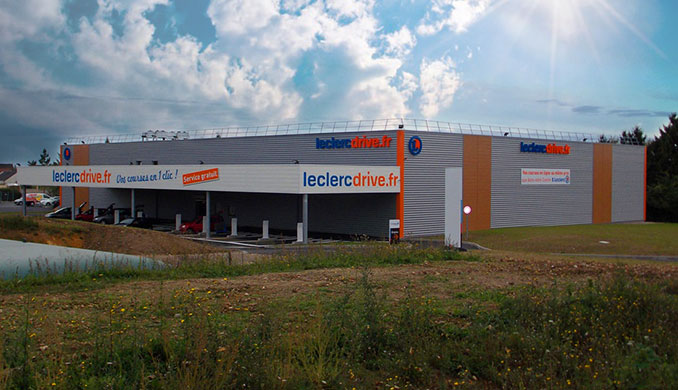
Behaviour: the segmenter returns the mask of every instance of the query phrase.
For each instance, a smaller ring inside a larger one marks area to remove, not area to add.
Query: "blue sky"
[[[66,138],[77,136],[139,133],[149,129],[184,130],[240,125],[405,117],[595,133],[617,134],[638,124],[651,135],[678,109],[678,41],[674,22],[678,2],[670,0],[399,0],[372,1],[326,0],[0,0],[0,135],[0,163],[35,160],[44,146],[53,156]]]

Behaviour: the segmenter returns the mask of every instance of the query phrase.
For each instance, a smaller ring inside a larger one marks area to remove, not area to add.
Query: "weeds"
[[[41,300],[24,298],[25,306],[13,316],[0,315],[0,389],[47,388],[144,388],[239,389],[392,388],[678,388],[678,297],[665,286],[642,283],[621,275],[609,281],[549,288],[519,287],[510,294],[479,294],[498,303],[493,309],[467,311],[462,325],[454,313],[442,309],[446,299],[423,296],[409,284],[399,300],[388,297],[383,286],[375,282],[370,267],[357,268],[355,282],[347,285],[338,295],[314,293],[287,300],[280,298],[254,306],[235,303],[227,293],[209,289],[198,290],[188,281],[180,287],[168,290],[162,283],[160,290],[125,302],[115,297],[97,300],[90,311],[75,318],[47,318],[40,312]]]
[[[15,277],[9,280],[0,280],[0,293],[30,291],[39,286],[55,286],[60,292],[65,289],[74,290],[95,289],[118,281],[141,280],[171,280],[191,278],[202,278],[227,277],[279,272],[299,271],[326,268],[343,268],[408,264],[420,264],[427,261],[445,261],[454,260],[479,261],[478,257],[444,249],[424,249],[416,247],[385,247],[381,245],[365,245],[360,247],[344,248],[329,252],[321,248],[313,248],[305,252],[285,251],[276,254],[267,259],[249,264],[233,265],[230,252],[217,259],[209,258],[183,261],[175,266],[152,265],[147,261],[140,261],[138,265],[121,262],[94,263],[84,265],[79,268],[66,262],[61,273],[47,266],[35,266],[28,275],[22,278]]]

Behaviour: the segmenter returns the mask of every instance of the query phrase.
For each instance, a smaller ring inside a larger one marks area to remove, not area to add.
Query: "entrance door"
[[[445,246],[461,247],[461,234],[462,212],[462,188],[463,184],[462,177],[462,168],[445,168]]]

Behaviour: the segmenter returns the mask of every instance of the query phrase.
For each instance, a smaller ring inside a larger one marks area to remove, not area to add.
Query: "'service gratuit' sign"
[[[570,169],[551,169],[529,168],[521,168],[521,185],[569,185],[571,180],[570,173]]]
[[[209,169],[185,174],[182,175],[182,181],[184,186],[192,185],[212,181],[219,180],[219,172],[218,168]]]

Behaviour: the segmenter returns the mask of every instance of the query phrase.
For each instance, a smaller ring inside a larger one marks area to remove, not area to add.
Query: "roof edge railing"
[[[400,130],[441,133],[472,135],[482,135],[515,138],[592,143],[598,143],[614,137],[596,135],[589,133],[558,131],[529,128],[437,121],[421,119],[393,118],[383,119],[324,122],[305,122],[293,124],[286,124],[251,126],[237,126],[191,130],[170,131],[164,130],[149,130],[139,134],[125,134],[72,137],[66,140],[66,144],[91,144],[168,141],[176,141],[194,139],[227,138],[258,136],[293,135],[308,134],[330,134],[352,132],[362,132]],[[623,144],[639,145],[638,140],[631,138],[617,139]]]

